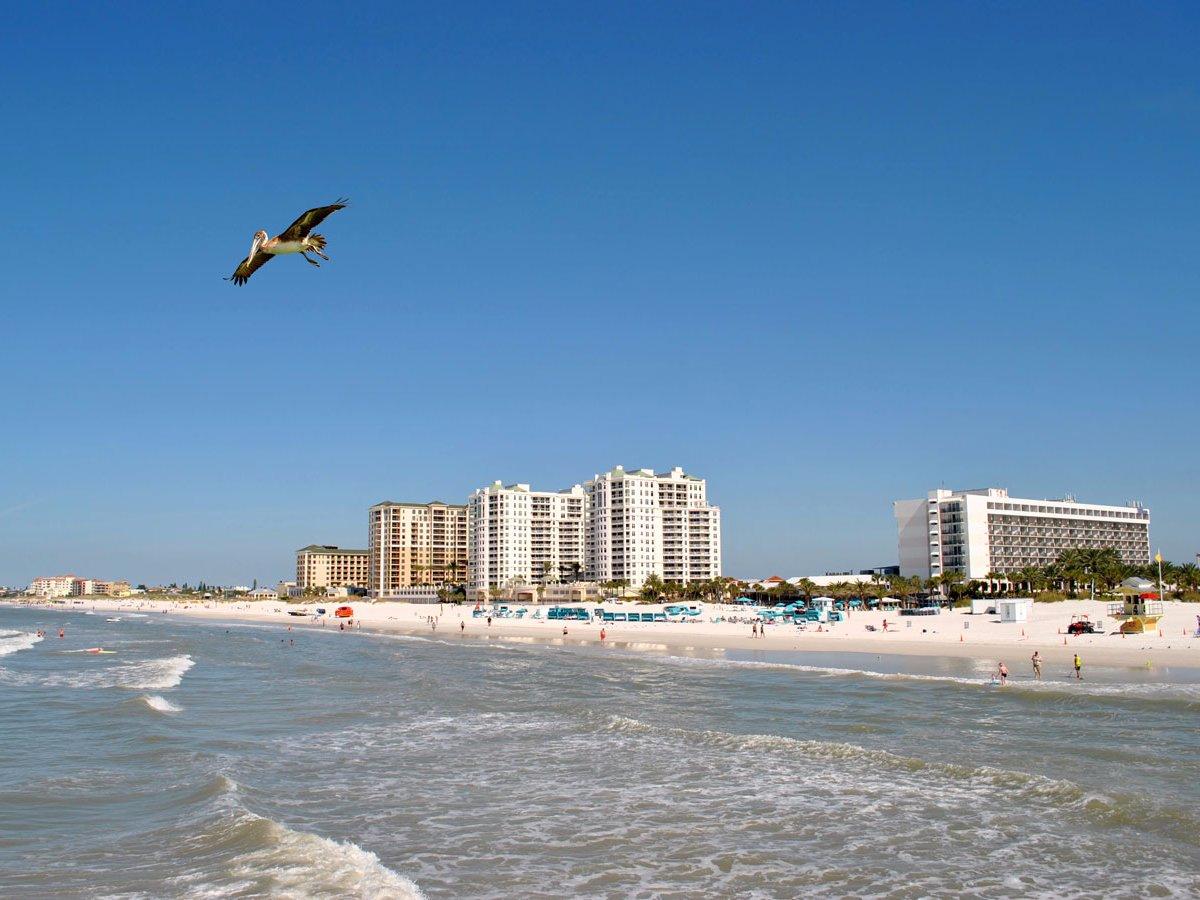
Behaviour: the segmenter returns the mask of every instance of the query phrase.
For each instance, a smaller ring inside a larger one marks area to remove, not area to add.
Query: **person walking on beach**
[[[885,618],[882,623],[882,630],[885,632],[889,631],[888,630],[888,623],[886,619],[887,618]]]
[[[758,637],[758,627],[757,622],[752,622],[752,637]]]
[[[1041,671],[1042,659],[1040,656],[1040,652],[1035,650],[1031,658],[1031,659],[1035,680],[1042,681],[1042,675]]]
[[[606,630],[602,627],[600,634],[600,640],[603,641],[606,639]]]
[[[492,623],[492,616],[488,615],[486,619],[487,623],[487,626],[490,627]]]
[[[465,622],[460,621],[460,634],[465,632]]]
[[[998,671],[1001,686],[1007,683],[1008,671],[1006,666],[1002,660],[999,664]]]
[[[1082,660],[1078,653],[1075,652],[1073,662],[1075,676],[1077,680],[1081,680],[1081,676]]]

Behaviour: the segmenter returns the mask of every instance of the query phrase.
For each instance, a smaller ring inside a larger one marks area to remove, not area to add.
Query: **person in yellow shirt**
[[[1081,680],[1082,659],[1077,652],[1074,656],[1073,663],[1076,679]]]

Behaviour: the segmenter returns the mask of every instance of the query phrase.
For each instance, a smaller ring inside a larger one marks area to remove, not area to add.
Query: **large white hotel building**
[[[636,587],[654,573],[664,580],[684,583],[709,579],[721,575],[720,534],[720,509],[707,503],[705,480],[685,473],[680,467],[658,474],[649,469],[628,470],[619,466],[608,472],[597,475],[584,486],[588,496],[587,535],[588,577],[600,582],[622,580]]]
[[[954,570],[969,579],[983,579],[991,572],[1009,574],[1028,566],[1044,566],[1054,562],[1065,549],[1114,547],[1127,564],[1148,564],[1150,511],[1139,504],[1116,506],[1079,503],[1070,497],[1059,500],[1010,498],[1006,489],[993,487],[973,490],[933,490],[923,499],[895,501],[894,512],[898,528],[900,572],[904,576],[932,577]]]
[[[720,576],[720,509],[707,503],[706,482],[677,468],[659,475],[648,469],[626,471],[620,466],[585,483],[560,492],[532,491],[527,483],[504,486],[500,481],[474,492],[468,503],[468,551],[471,587],[476,590],[517,585],[574,581],[584,577],[593,581],[624,581],[637,588],[651,575],[682,583]]]
[[[476,590],[495,587],[580,581],[586,564],[584,552],[584,512],[586,497],[580,485],[561,492],[532,491],[528,484],[505,485],[498,481],[473,492],[468,501],[468,551],[470,586]]]

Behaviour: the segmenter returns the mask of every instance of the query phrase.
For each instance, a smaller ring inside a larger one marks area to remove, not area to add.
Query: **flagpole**
[[[1162,562],[1161,549],[1156,554],[1156,559],[1158,567],[1158,576],[1159,598],[1160,602],[1164,599],[1162,573]]]

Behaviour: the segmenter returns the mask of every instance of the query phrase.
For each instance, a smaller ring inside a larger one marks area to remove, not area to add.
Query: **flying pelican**
[[[345,207],[347,202],[343,197],[333,204],[308,210],[302,214],[284,231],[271,239],[265,230],[260,230],[254,234],[249,254],[239,265],[228,280],[239,286],[245,283],[255,271],[276,255],[299,253],[310,264],[319,267],[319,263],[305,254],[311,251],[327,261],[329,257],[323,252],[327,241],[322,235],[309,232],[332,213]]]

